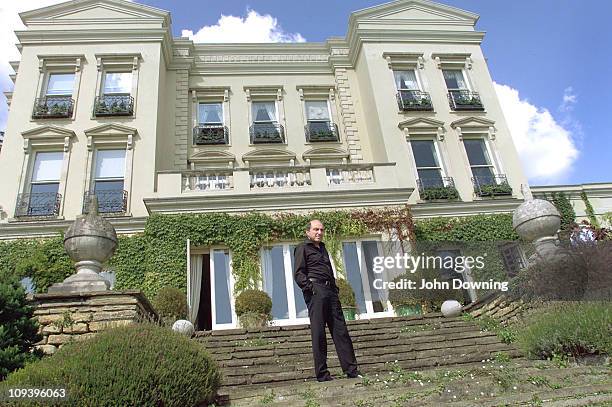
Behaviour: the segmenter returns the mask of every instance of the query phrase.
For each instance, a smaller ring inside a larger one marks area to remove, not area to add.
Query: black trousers
[[[310,322],[315,373],[318,380],[324,379],[330,375],[327,365],[327,343],[325,327],[328,326],[334,343],[341,367],[344,373],[351,375],[357,373],[357,364],[352,342],[348,332],[338,296],[333,287],[313,282],[313,291],[304,291],[304,297],[308,310]]]

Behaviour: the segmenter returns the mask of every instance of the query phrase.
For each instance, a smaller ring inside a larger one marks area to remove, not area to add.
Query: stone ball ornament
[[[442,303],[441,308],[441,313],[442,313],[444,317],[450,318],[451,317],[455,317],[461,315],[462,311],[462,306],[458,301],[454,300],[447,300]]]
[[[102,264],[112,256],[118,245],[118,241],[115,229],[108,221],[99,216],[97,197],[92,196],[88,208],[88,213],[80,216],[70,225],[65,234],[64,241],[64,247],[70,258],[74,261],[77,273],[70,276],[61,283],[54,284],[49,289],[49,293],[58,292],[77,292],[104,291],[109,289],[110,283],[98,274],[102,269]]]
[[[553,204],[548,201],[540,199],[534,199],[526,201],[516,208],[513,214],[513,228],[520,237],[528,241],[535,241],[539,239],[550,237],[555,235],[560,226],[561,216]]]
[[[190,337],[195,331],[194,325],[189,321],[187,320],[182,320],[182,319],[174,322],[172,326],[172,330],[179,333]]]

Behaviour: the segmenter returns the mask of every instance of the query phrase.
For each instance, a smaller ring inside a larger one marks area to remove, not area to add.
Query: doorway
[[[195,326],[196,324],[196,330],[202,331],[203,330],[212,330],[212,308],[210,292],[211,292],[210,269],[210,255],[207,253],[202,255],[203,257],[201,272],[202,278],[199,299],[199,306]]]

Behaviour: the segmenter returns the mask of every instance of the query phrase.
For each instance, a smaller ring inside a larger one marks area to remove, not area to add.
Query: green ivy
[[[107,265],[116,274],[115,289],[141,289],[150,299],[161,287],[174,287],[186,292],[187,238],[192,246],[206,246],[221,245],[227,247],[232,253],[232,268],[235,278],[235,291],[240,292],[246,289],[257,287],[261,278],[260,265],[260,247],[280,241],[294,241],[303,239],[306,225],[310,219],[319,218],[326,227],[325,242],[339,273],[344,276],[341,241],[374,233],[385,232],[403,225],[420,241],[488,241],[515,240],[519,237],[512,231],[512,214],[482,215],[459,218],[442,217],[420,220],[413,226],[409,208],[400,209],[316,212],[309,214],[295,214],[285,213],[272,216],[255,212],[243,215],[232,215],[225,213],[188,214],[166,215],[154,214],[148,218],[144,232],[128,236],[120,236],[118,249]],[[64,251],[61,236],[44,240],[18,240],[0,243],[0,275],[31,276],[34,280],[38,292],[44,292],[50,284],[61,281],[74,271],[72,263]]]
[[[561,215],[561,230],[569,230],[571,225],[571,224],[575,222],[576,215],[571,203],[568,197],[562,192],[552,193],[552,202],[557,209]]]
[[[592,206],[587,196],[586,192],[582,191],[580,195],[585,205],[586,209],[586,213],[589,219],[589,222],[594,226],[598,228],[600,227],[599,223],[595,214]]]
[[[449,200],[455,200],[459,198],[459,194],[456,188],[451,186],[441,186],[439,187],[433,187],[425,188],[420,194],[421,199],[426,200],[444,199]]]

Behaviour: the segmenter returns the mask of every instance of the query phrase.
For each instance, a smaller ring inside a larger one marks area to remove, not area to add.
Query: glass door
[[[237,320],[235,313],[233,297],[234,282],[231,270],[229,250],[220,249],[211,249],[210,254],[210,270],[211,292],[212,318],[212,329],[228,329],[235,328]]]

